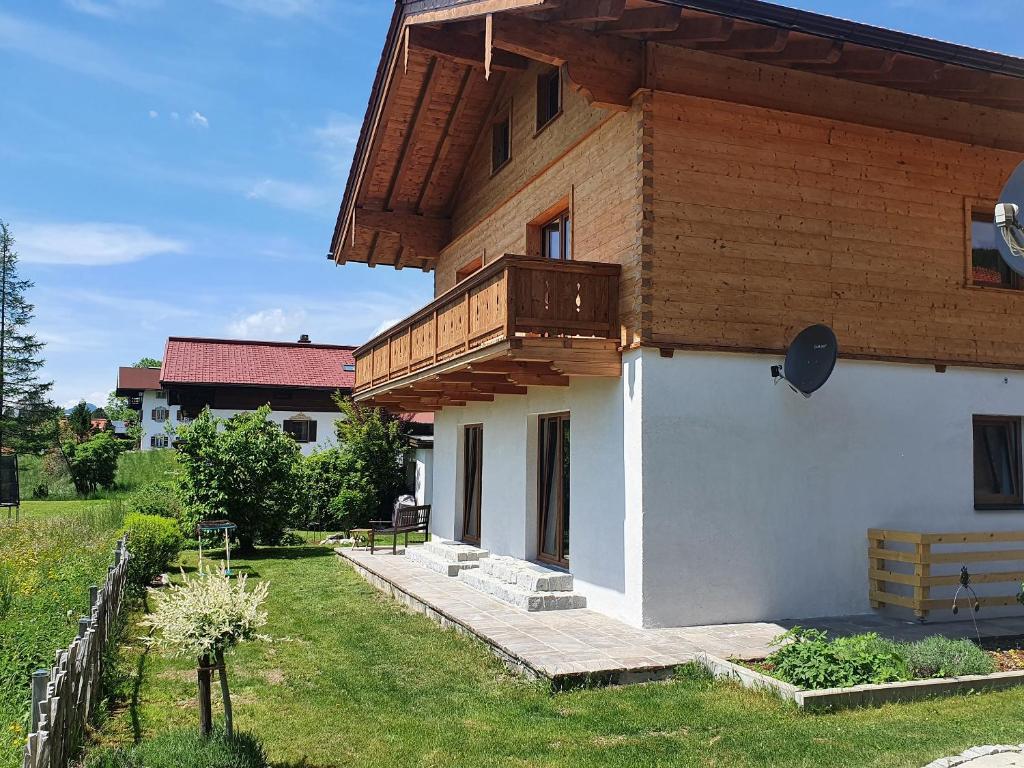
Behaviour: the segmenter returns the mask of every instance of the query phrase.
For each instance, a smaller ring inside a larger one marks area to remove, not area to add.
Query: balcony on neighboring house
[[[525,394],[529,385],[568,386],[571,376],[621,376],[620,329],[618,311],[620,265],[604,263],[554,260],[506,254],[481,269],[435,300],[356,350],[355,400],[401,412],[429,411],[479,401],[491,401],[498,394]]]

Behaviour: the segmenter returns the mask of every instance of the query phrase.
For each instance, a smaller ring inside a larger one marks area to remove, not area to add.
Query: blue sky
[[[0,216],[13,226],[25,276],[35,280],[36,330],[48,344],[46,375],[56,381],[55,397],[61,404],[84,398],[101,403],[114,383],[117,366],[144,356],[160,356],[168,334],[293,339],[304,332],[321,342],[358,343],[430,298],[431,277],[416,270],[369,269],[355,264],[339,269],[325,259],[344,182],[393,4],[387,0],[3,0],[0,13]],[[812,2],[791,1],[789,5],[1011,54],[1024,53],[1006,0],[827,0]]]

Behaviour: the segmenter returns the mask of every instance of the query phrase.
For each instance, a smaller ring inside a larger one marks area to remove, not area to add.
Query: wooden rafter
[[[452,128],[461,121],[468,102],[465,98],[469,82],[473,72],[473,68],[467,67],[464,73],[455,97],[454,105],[448,116],[443,133],[443,137],[435,153],[430,167],[417,199],[416,208],[418,212],[423,213],[424,202],[428,197],[435,187],[440,169],[444,167],[451,151],[452,133]]]
[[[578,0],[572,3],[567,3],[553,11],[545,14],[545,21],[557,21],[573,23],[588,23],[611,22],[620,18],[625,12],[625,0]]]
[[[698,47],[702,50],[739,55],[751,53],[778,53],[785,49],[789,39],[789,31],[781,29],[764,27],[737,30],[726,40],[719,42],[699,43]]]
[[[703,42],[721,42],[729,39],[735,27],[734,19],[716,16],[702,15],[695,15],[684,12],[681,17],[681,23],[675,31],[667,33],[652,34],[651,39],[667,42],[675,42],[683,44]]]
[[[409,172],[411,151],[426,119],[430,105],[440,79],[436,76],[437,58],[431,58],[428,67],[425,86],[420,93],[411,123],[404,136],[396,173],[391,180],[387,196],[387,208],[394,209],[396,197],[401,190]]]
[[[790,40],[781,51],[762,54],[755,53],[751,55],[764,63],[780,65],[793,65],[806,63],[823,64],[833,64],[839,61],[843,52],[843,42],[825,39],[803,39],[801,40]]]
[[[805,68],[825,74],[854,77],[858,75],[882,75],[892,71],[898,56],[895,52],[868,49],[853,49],[849,46],[845,46],[841,55],[836,62],[804,62]]]
[[[391,211],[377,211],[360,209],[357,213],[357,226],[362,229],[389,232],[398,236],[402,246],[413,249],[419,258],[437,260],[441,248],[450,240],[450,222],[446,219],[432,218],[407,212]]]
[[[621,34],[637,34],[671,32],[679,28],[682,20],[682,13],[677,7],[665,7],[637,9],[627,11],[619,18],[614,21],[604,23],[599,26],[599,30],[603,32],[613,32]]]
[[[410,48],[423,51],[465,65],[480,68],[484,67],[485,46],[483,39],[474,35],[448,30],[440,30],[428,27],[412,27],[408,29],[407,42]],[[503,51],[494,51],[490,63],[493,70],[510,71],[525,70],[528,66],[528,60],[520,56]]]
[[[638,41],[612,36],[600,36],[567,26],[534,22],[527,19],[506,15],[498,15],[493,20],[492,42],[494,47],[555,66],[565,65],[570,81],[596,106],[620,109],[630,107],[632,96],[642,85],[642,44]]]

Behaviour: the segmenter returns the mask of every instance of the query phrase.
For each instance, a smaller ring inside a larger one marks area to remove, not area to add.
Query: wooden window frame
[[[166,389],[155,390],[155,399],[160,400],[167,400],[168,395]]]
[[[165,434],[151,435],[150,442],[150,448],[159,449],[168,448],[170,445],[170,438]]]
[[[1011,442],[1008,448],[1013,460],[1013,480],[1016,492],[1012,497],[999,495],[989,496],[979,496],[976,489],[974,493],[974,506],[977,511],[1024,510],[1024,473],[1022,469],[1022,421],[1020,417],[1010,416],[975,415],[972,419],[972,479],[976,470],[973,466],[974,444],[976,437],[976,427],[985,425],[1006,427]]]
[[[562,485],[561,472],[559,472],[559,490],[555,497],[559,500],[556,520],[555,535],[556,546],[563,557],[550,555],[544,552],[544,533],[546,517],[550,512],[546,507],[544,488],[544,457],[543,424],[545,420],[555,419],[559,425],[558,454],[555,460],[555,467],[561,467],[564,447],[561,429],[562,422],[568,420],[571,428],[571,413],[567,411],[542,414],[537,416],[537,536],[536,549],[538,561],[568,570],[570,563],[569,557],[565,557],[562,548],[565,533],[564,526],[565,513],[562,503],[564,496]]]
[[[308,444],[315,443],[317,439],[317,430],[316,426],[310,427],[317,424],[315,420],[306,418],[307,419],[285,419],[282,423],[282,430],[291,437],[297,444]],[[303,424],[305,428],[301,437],[297,437],[287,430],[289,424]]]
[[[527,255],[541,258],[544,254],[543,232],[545,227],[556,219],[564,217],[569,217],[571,228],[575,223],[574,194],[570,192],[527,223]],[[569,252],[564,259],[572,261],[575,257],[575,232],[571,232]]]
[[[491,134],[491,177],[495,176],[511,163],[513,152],[513,139],[512,110],[511,101],[504,108],[497,112],[490,122]],[[495,163],[495,151],[494,130],[501,124],[507,125],[507,157],[500,163]]]
[[[165,406],[156,406],[151,411],[151,420],[155,422],[165,422],[171,418],[171,414],[170,409]],[[159,412],[166,412],[166,416],[159,418],[156,414]]]
[[[990,291],[1003,291],[1019,295],[1024,289],[1024,279],[1011,270],[1011,281],[1010,285],[995,284],[975,281],[974,277],[973,250],[973,225],[978,215],[994,219],[994,211],[997,201],[972,198],[965,198],[964,212],[965,228],[965,262],[964,277],[965,287]]]
[[[462,458],[463,486],[462,490],[463,510],[460,541],[479,546],[481,541],[482,531],[482,484],[483,450],[484,440],[482,423],[463,424],[463,443]],[[477,508],[476,531],[470,533],[469,526],[470,520],[469,511],[470,507],[468,473],[467,463],[468,459],[468,439],[470,431],[479,431],[479,448],[476,465],[473,487],[476,497]]]
[[[478,256],[465,264],[456,271],[456,284],[460,283],[474,274],[478,271],[483,268],[484,264],[483,256]]]
[[[541,133],[559,117],[564,113],[564,78],[561,66],[548,68],[537,74],[535,91],[536,123],[534,138]],[[558,109],[542,122],[541,107],[541,86],[542,78],[550,78],[552,73],[557,73],[558,81]]]

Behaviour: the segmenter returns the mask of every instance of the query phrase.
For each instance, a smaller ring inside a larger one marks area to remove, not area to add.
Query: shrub
[[[301,461],[302,492],[300,498],[299,519],[297,523],[306,528],[320,530],[339,529],[344,526],[345,511],[340,498],[348,463],[345,455],[339,449],[334,448],[313,453]]]
[[[781,647],[765,660],[771,667],[775,676],[794,685],[808,689],[818,689],[900,681],[910,678],[910,671],[904,654],[900,646],[873,633],[862,634],[829,641],[825,632],[796,627],[772,641]]]
[[[906,644],[903,649],[914,677],[920,678],[939,677],[950,677],[966,675],[984,675],[993,673],[997,668],[991,656],[971,641],[964,639],[952,639],[937,635],[917,642]]]
[[[408,447],[408,440],[401,421],[390,416],[381,409],[365,407],[336,395],[335,401],[342,413],[342,418],[335,422],[337,434],[344,459],[344,469],[337,504],[344,515],[347,526],[365,525],[371,518],[383,519],[390,517],[392,504],[405,486],[405,476],[400,460]]]
[[[44,483],[38,483],[33,489],[30,496],[34,499],[44,499],[48,498],[50,494],[48,485]]]
[[[265,406],[254,412],[243,413],[226,420],[215,419],[206,408],[192,423],[179,428],[177,443],[181,497],[185,511],[193,519],[227,518],[236,524],[241,552],[249,551],[255,543],[276,544],[288,527],[295,506],[299,483],[298,462],[300,453],[296,442],[269,419],[270,409]]]
[[[128,512],[174,519],[179,518],[181,511],[181,506],[176,487],[172,481],[165,480],[147,483],[129,495],[126,500],[126,507]]]
[[[160,516],[135,513],[125,516],[124,532],[128,534],[128,547],[130,554],[128,569],[128,581],[137,588],[144,588],[168,568],[178,556],[183,544],[183,539],[176,522]]]
[[[118,459],[121,449],[119,442],[108,432],[102,432],[81,443],[70,442],[63,448],[70,468],[72,478],[77,492],[83,495],[95,491],[99,488],[110,488],[114,485],[117,471]]]
[[[263,747],[253,735],[242,733],[229,737],[219,732],[204,738],[192,728],[165,732],[132,748],[104,750],[89,756],[85,763],[85,768],[266,768],[268,763]]]

